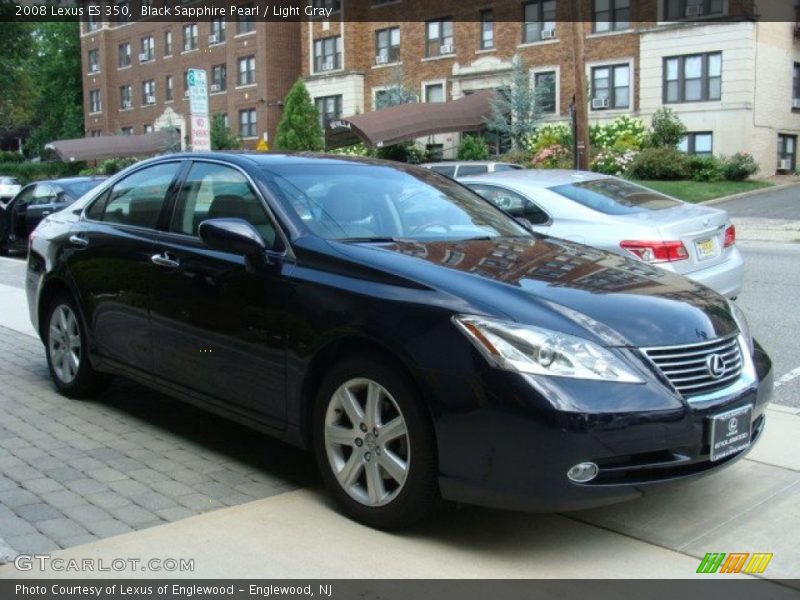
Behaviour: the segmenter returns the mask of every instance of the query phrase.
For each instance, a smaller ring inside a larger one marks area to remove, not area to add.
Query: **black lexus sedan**
[[[0,205],[0,255],[4,255],[11,251],[23,252],[27,250],[29,235],[44,217],[69,206],[84,194],[100,184],[106,177],[81,176],[33,182],[24,187],[5,205]]]
[[[112,375],[125,377],[315,452],[325,484],[346,514],[373,527],[403,527],[432,513],[443,499],[496,507],[541,511],[578,509],[634,498],[661,484],[714,471],[744,455],[761,434],[773,382],[770,358],[751,337],[744,315],[733,303],[699,284],[644,263],[571,242],[538,235],[462,185],[429,170],[387,162],[314,155],[174,154],[136,164],[69,208],[45,219],[32,235],[26,282],[31,318],[42,339],[54,383],[66,396],[83,397],[101,392]]]

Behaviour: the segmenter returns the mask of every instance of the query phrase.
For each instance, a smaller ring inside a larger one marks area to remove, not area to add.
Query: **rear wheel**
[[[44,336],[48,365],[52,379],[60,392],[68,396],[77,398],[90,397],[102,392],[107,386],[110,380],[108,376],[92,369],[87,354],[87,339],[74,302],[68,294],[59,294],[52,301],[46,314]]]
[[[409,526],[431,514],[439,505],[434,437],[429,417],[411,388],[394,370],[367,359],[352,359],[341,363],[332,369],[321,386],[314,412],[314,446],[318,464],[326,485],[344,512],[352,518],[373,527],[389,529]]]

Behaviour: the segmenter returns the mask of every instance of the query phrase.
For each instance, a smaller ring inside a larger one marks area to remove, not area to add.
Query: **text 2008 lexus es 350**
[[[27,280],[31,317],[44,342],[52,379],[63,394],[79,397],[100,392],[112,374],[127,377],[315,452],[325,483],[346,514],[373,527],[401,527],[426,516],[444,499],[495,507],[543,511],[576,509],[634,498],[662,483],[712,471],[741,457],[761,434],[772,383],[771,360],[752,338],[743,314],[728,300],[697,283],[633,259],[534,233],[467,188],[432,171],[387,162],[308,155],[195,153],[163,156],[132,166],[68,209],[47,217],[31,236]]]

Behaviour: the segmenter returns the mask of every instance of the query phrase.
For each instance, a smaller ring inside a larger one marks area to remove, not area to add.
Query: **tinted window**
[[[455,166],[433,166],[429,168],[436,172],[449,177],[454,177],[456,168]]]
[[[76,199],[81,197],[82,195],[98,186],[103,181],[100,179],[95,179],[91,180],[81,181],[60,184],[72,198]]]
[[[461,165],[458,170],[458,177],[488,173],[488,166],[484,165]]]
[[[602,213],[614,215],[629,214],[672,208],[682,203],[652,190],[617,179],[602,179],[552,187],[551,190],[582,205]]]
[[[30,206],[49,204],[55,201],[56,197],[56,193],[53,187],[48,184],[37,184],[34,190],[32,198],[30,202]]]
[[[549,220],[549,216],[533,202],[525,197],[517,193],[507,189],[493,186],[472,184],[467,185],[483,197],[502,209],[516,217],[522,217],[534,224],[546,224]]]
[[[483,237],[524,236],[530,235],[513,220],[459,184],[429,170],[357,164],[323,164],[306,165],[286,165],[270,168],[271,185],[315,234],[328,239],[369,238],[399,238],[413,240],[453,240]]]
[[[103,221],[151,228],[155,228],[164,201],[170,186],[180,168],[181,164],[177,162],[160,164],[142,169],[124,178],[113,187],[107,201],[102,217]]]
[[[257,229],[269,247],[274,246],[276,235],[275,228],[268,217],[259,199],[255,194],[246,177],[235,169],[222,165],[210,163],[194,163],[181,191],[171,225],[170,230],[187,235],[197,236],[199,224],[204,220],[215,218],[239,218],[247,221]]]

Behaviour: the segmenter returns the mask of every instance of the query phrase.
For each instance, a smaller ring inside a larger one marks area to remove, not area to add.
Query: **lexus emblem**
[[[709,374],[715,380],[720,378],[724,375],[726,368],[726,364],[724,358],[719,354],[711,354],[706,361],[706,367]]]
[[[734,417],[728,420],[728,430],[731,435],[737,432],[738,428],[738,417]]]

